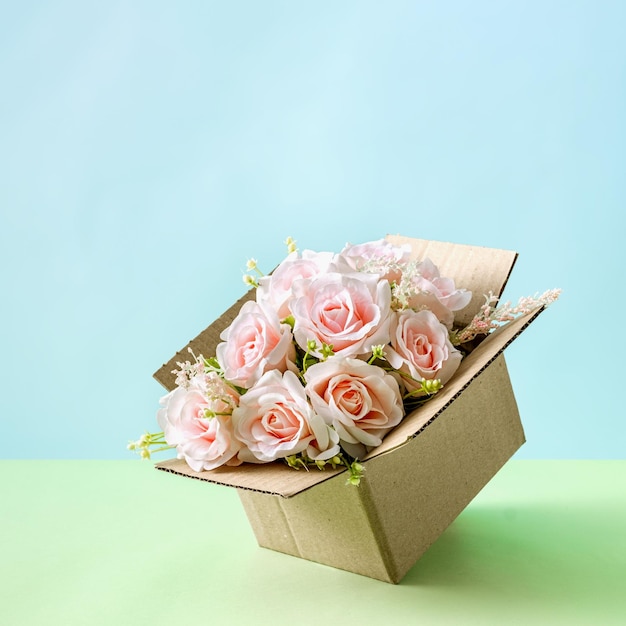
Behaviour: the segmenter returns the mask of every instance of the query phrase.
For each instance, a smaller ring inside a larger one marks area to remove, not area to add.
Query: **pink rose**
[[[391,295],[390,283],[374,274],[361,273],[348,275],[330,272],[311,279],[297,281],[293,286],[294,298],[291,304],[291,310],[295,320],[294,337],[299,346],[306,351],[308,340],[314,340],[318,348],[312,353],[320,357],[322,344],[332,345],[336,355],[349,356],[371,353],[372,346],[388,343],[389,339],[389,326]]]
[[[411,248],[408,244],[397,246],[384,239],[378,240],[356,245],[347,244],[337,258],[335,264],[340,269],[344,264],[354,270],[378,274],[383,278],[390,281],[398,281],[402,273],[402,268],[410,261]]]
[[[315,412],[337,431],[343,447],[354,456],[359,456],[368,448],[380,445],[383,436],[400,422],[405,414],[399,387],[396,379],[381,368],[358,359],[333,357],[308,367],[305,375],[306,389]]]
[[[305,451],[312,453],[310,458],[329,459],[339,452],[337,440],[321,417],[316,415],[308,401],[304,389],[297,376],[289,370],[282,375],[274,370],[264,374],[255,386],[246,392],[241,398],[239,406],[234,410],[232,418],[237,436],[245,446],[239,453],[239,460],[256,463],[272,461]]]
[[[160,403],[162,408],[157,412],[157,420],[168,444],[176,447],[178,458],[183,458],[194,471],[210,470],[225,464],[237,464],[241,463],[235,457],[242,446],[233,433],[230,415],[238,403],[239,395],[216,374],[211,373],[193,377],[186,388],[179,387],[162,398]]]
[[[216,357],[223,369],[225,378],[237,386],[248,388],[255,384],[264,372],[274,369],[283,371],[294,366],[295,350],[292,340],[291,327],[287,324],[281,324],[275,312],[261,307],[258,303],[249,301],[242,306],[238,315],[228,328],[224,330],[220,336],[224,341],[216,347]]]
[[[404,384],[410,389],[416,389],[422,379],[439,379],[443,385],[450,379],[460,364],[462,355],[450,342],[447,327],[439,321],[431,311],[423,310],[418,312],[408,309],[394,315],[391,325],[391,346],[386,348],[386,358],[392,367],[409,375],[418,382],[413,382],[403,377]]]
[[[408,300],[408,306],[416,310],[425,309],[431,310],[448,328],[452,328],[454,317],[454,312],[462,309],[469,304],[473,293],[465,289],[457,289],[453,279],[440,276],[439,270],[428,257],[417,265],[417,271],[410,284],[418,292]]]
[[[258,280],[259,285],[256,292],[256,301],[275,310],[281,321],[290,315],[289,303],[292,297],[292,285],[294,281],[303,278],[310,278],[326,271],[333,256],[330,252],[317,253],[306,249],[299,258],[297,251],[292,253],[268,276],[264,276]]]

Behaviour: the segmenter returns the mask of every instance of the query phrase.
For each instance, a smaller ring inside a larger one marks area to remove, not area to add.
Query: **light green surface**
[[[162,473],[139,461],[0,461],[2,493],[1,528],[0,623],[4,625],[247,624],[570,624],[626,624],[626,461],[510,461],[409,573],[400,586],[395,586],[258,548],[234,490]]]

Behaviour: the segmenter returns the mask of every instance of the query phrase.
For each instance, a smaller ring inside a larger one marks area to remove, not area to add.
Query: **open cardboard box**
[[[452,380],[428,402],[410,414],[362,461],[366,471],[359,487],[346,484],[345,470],[295,470],[280,462],[259,465],[247,464],[196,473],[183,460],[173,459],[156,464],[157,469],[236,488],[260,546],[396,584],[522,444],[526,441],[502,351],[538,316],[540,309],[505,325],[487,337],[463,361]],[[438,267],[442,275],[454,278],[457,286],[473,290],[472,302],[457,314],[455,322],[464,326],[480,308],[488,291],[501,295],[517,256],[516,252],[391,236],[387,238],[396,244],[411,243],[413,258],[430,258]],[[251,290],[189,344],[196,354],[213,355],[221,332],[232,322],[244,302],[255,297]],[[173,389],[175,362],[188,360],[187,346],[156,372],[154,377],[168,390]]]

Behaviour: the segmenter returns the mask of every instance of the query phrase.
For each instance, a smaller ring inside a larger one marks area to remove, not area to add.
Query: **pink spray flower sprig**
[[[521,297],[514,307],[509,300],[500,306],[496,306],[498,299],[492,292],[485,296],[485,302],[478,313],[474,317],[467,326],[459,330],[455,330],[450,333],[450,338],[453,345],[458,346],[471,341],[479,336],[488,334],[500,326],[515,319],[521,315],[529,313],[543,306],[547,306],[557,300],[561,293],[562,289],[550,289],[539,295],[528,297]]]

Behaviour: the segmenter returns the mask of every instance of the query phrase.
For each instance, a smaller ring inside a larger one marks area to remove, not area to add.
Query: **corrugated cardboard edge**
[[[536,318],[542,311],[544,306],[532,312],[522,316],[498,329],[485,340],[466,358],[450,383],[430,401],[406,417],[400,425],[387,435],[382,444],[371,452],[364,460],[367,475],[367,461],[401,446],[427,428],[461,395],[465,388],[501,354]],[[239,466],[234,468],[222,467],[212,471],[194,472],[183,460],[172,459],[156,464],[157,469],[213,483],[267,494],[291,497],[336,476],[341,470],[324,470],[296,471],[279,462],[267,464]]]
[[[307,471],[302,469],[296,471],[280,461],[264,464],[247,464],[235,467],[229,467],[223,466],[213,470],[200,472],[194,472],[183,459],[170,459],[155,464],[156,469],[220,485],[286,497],[291,497],[344,471],[340,469],[336,470],[323,470],[311,469]]]

